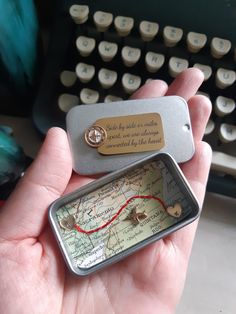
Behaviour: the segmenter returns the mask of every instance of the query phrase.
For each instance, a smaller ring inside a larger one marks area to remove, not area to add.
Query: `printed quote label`
[[[107,139],[103,145],[98,148],[98,152],[105,155],[122,154],[135,152],[139,152],[152,151],[159,150],[164,147],[164,136],[162,123],[160,115],[157,113],[147,113],[149,114],[128,115],[130,116],[111,117],[97,120],[95,124],[103,127],[107,132]]]

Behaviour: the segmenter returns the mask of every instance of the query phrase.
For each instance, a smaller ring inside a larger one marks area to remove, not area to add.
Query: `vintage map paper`
[[[136,169],[129,172],[124,176],[62,207],[58,209],[56,215],[59,225],[62,220],[71,217],[75,220],[75,224],[80,228],[88,232],[102,226],[115,217],[114,221],[105,227],[96,232],[88,233],[79,232],[76,228],[66,229],[61,227],[60,230],[63,241],[75,266],[82,268],[89,268],[105,260],[122,252],[145,239],[146,239],[171,226],[188,214],[189,210],[187,202],[181,192],[172,176],[168,171],[163,162],[159,161],[152,161]],[[172,206],[176,203],[181,203],[183,210],[182,214],[180,218],[175,218],[169,215],[163,205],[168,206]],[[136,224],[130,219],[131,215],[134,211],[137,213],[145,213],[144,217],[140,222]],[[121,207],[134,196],[149,196],[149,199],[141,198],[135,198],[124,207],[120,214],[116,216]],[[156,199],[151,197],[159,198],[163,202],[160,202]]]

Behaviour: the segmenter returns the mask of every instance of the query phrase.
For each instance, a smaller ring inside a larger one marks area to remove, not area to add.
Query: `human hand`
[[[69,273],[64,263],[47,221],[47,209],[52,202],[63,194],[71,191],[89,182],[93,179],[72,174],[72,165],[69,146],[65,132],[57,128],[52,128],[49,132],[37,158],[28,170],[12,195],[0,212],[0,312],[5,314],[18,313],[43,313],[87,313],[129,313],[155,313],[166,314],[173,313],[179,301],[182,292],[192,245],[197,225],[197,221],[154,243],[122,261],[88,277],[79,278]],[[206,97],[198,95],[194,96],[203,80],[203,74],[197,69],[189,69],[184,72],[168,87],[163,81],[155,80],[147,84],[134,94],[132,98],[141,98],[156,97],[166,95],[180,95],[188,101],[196,150],[194,158],[180,166],[202,206],[211,158],[211,150],[207,144],[201,141],[211,108],[210,102]]]

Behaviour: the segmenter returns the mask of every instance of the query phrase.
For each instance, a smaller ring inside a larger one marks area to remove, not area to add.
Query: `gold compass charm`
[[[97,125],[93,125],[85,131],[85,140],[88,145],[95,148],[100,146],[104,143],[107,138],[107,134],[106,130],[102,127]]]

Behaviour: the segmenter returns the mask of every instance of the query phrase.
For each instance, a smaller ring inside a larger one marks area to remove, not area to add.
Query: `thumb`
[[[23,177],[9,199],[5,204],[0,213],[0,238],[8,240],[16,240],[39,236],[47,220],[47,209],[50,204],[63,193],[71,176],[72,168],[71,156],[66,133],[61,129],[52,127],[49,131],[42,147],[36,159],[32,164]]]

